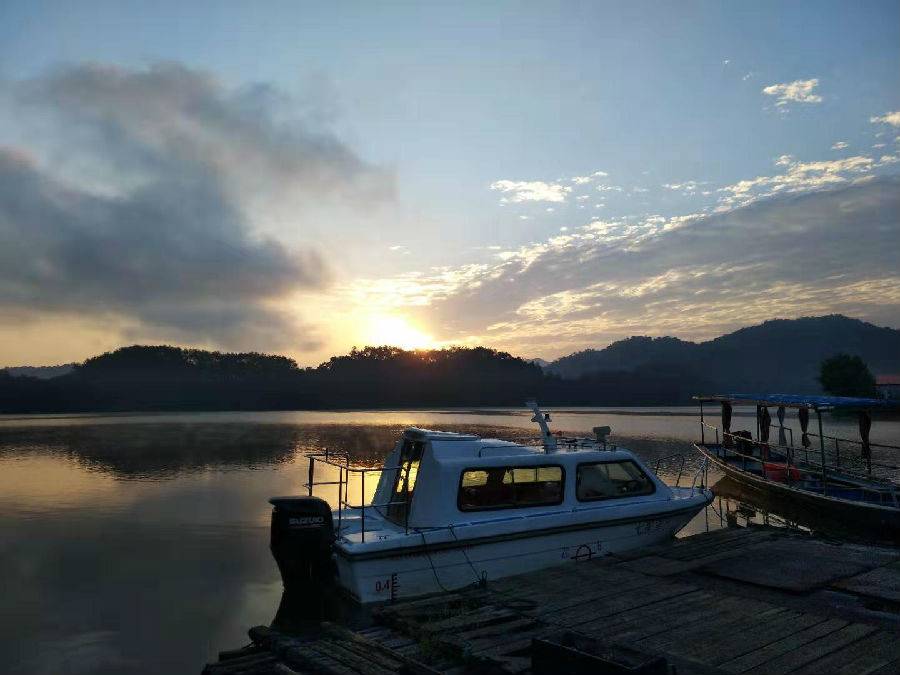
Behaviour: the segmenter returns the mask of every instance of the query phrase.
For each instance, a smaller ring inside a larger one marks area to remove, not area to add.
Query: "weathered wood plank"
[[[673,547],[670,553],[664,553],[665,557],[675,560],[686,561],[706,557],[710,555],[719,553],[725,550],[737,552],[747,547],[779,538],[777,534],[765,529],[749,529],[749,530],[735,535],[724,541],[711,541],[704,538],[695,539],[695,544],[689,547]]]
[[[614,616],[578,625],[578,630],[585,631],[600,627],[612,638],[624,635],[636,627],[641,628],[650,624],[663,625],[674,617],[689,614],[694,611],[705,612],[716,596],[708,592],[700,590],[634,609],[625,611]]]
[[[788,615],[775,617],[771,622],[758,626],[752,631],[739,632],[723,636],[721,640],[710,643],[709,647],[698,659],[716,666],[760,649],[774,642],[826,621],[826,617],[812,614],[802,614],[795,616]]]
[[[684,595],[698,589],[690,584],[668,582],[655,584],[645,588],[639,593],[626,593],[614,596],[602,603],[588,602],[580,604],[562,610],[539,615],[543,620],[565,626],[580,624],[603,617],[612,616],[627,610],[651,604],[667,598]]]
[[[872,626],[857,623],[849,625],[824,637],[795,649],[746,672],[750,675],[783,675],[816,660],[821,656],[835,652],[857,641],[866,636],[873,634],[877,629]]]
[[[668,616],[657,619],[656,625],[638,626],[618,635],[616,639],[620,641],[629,640],[640,646],[671,650],[670,645],[677,644],[676,653],[687,656],[682,650],[685,640],[694,637],[698,632],[705,633],[709,628],[744,618],[750,613],[761,609],[760,604],[741,598],[727,596],[715,598],[702,607],[671,612]]]
[[[504,621],[518,617],[517,613],[507,608],[490,605],[474,611],[447,618],[442,620],[431,622],[421,627],[423,631],[431,633],[452,632],[459,630],[469,629]]]
[[[643,589],[658,584],[657,580],[651,577],[640,575],[638,579],[625,582],[597,582],[590,586],[579,586],[579,593],[573,594],[571,585],[565,589],[561,589],[538,605],[531,609],[523,610],[537,616],[544,616],[557,611],[588,603],[595,603],[601,600],[607,601],[615,597],[638,593]]]
[[[778,640],[744,655],[718,665],[722,670],[732,673],[744,673],[793,650],[797,649],[824,636],[834,633],[850,623],[842,619],[832,618]]]
[[[818,659],[811,661],[794,672],[798,675],[819,675],[826,672],[835,675],[865,675],[900,660],[900,640],[896,634],[883,631],[878,631],[836,652],[821,655]],[[900,672],[899,668],[894,672]]]
[[[878,568],[868,572],[836,582],[833,586],[837,588],[861,595],[891,602],[900,602],[900,563],[895,563]]]
[[[362,655],[352,648],[352,644],[344,641],[325,639],[317,641],[312,648],[321,654],[336,660],[342,664],[360,672],[367,672],[376,675],[391,675],[402,665],[402,661],[396,660],[385,664],[379,659],[376,651],[372,650],[366,655]]]
[[[726,621],[719,622],[715,625],[704,625],[703,629],[683,638],[679,646],[679,653],[690,658],[704,660],[705,655],[721,653],[723,644],[733,644],[736,638],[754,634],[777,621],[784,623],[796,620],[802,613],[773,605],[770,609],[751,613]]]

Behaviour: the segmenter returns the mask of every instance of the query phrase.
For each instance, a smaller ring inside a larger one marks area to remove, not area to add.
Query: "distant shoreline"
[[[68,412],[4,413],[0,412],[0,422],[22,420],[30,420],[38,418],[59,420],[126,417],[135,416],[151,417],[178,414],[216,414],[239,413],[253,414],[264,413],[337,413],[370,412],[396,413],[405,412],[426,412],[434,414],[459,414],[504,416],[522,416],[531,415],[530,411],[509,406],[493,406],[480,408],[447,406],[403,407],[372,407],[311,408],[286,409],[282,408],[260,409],[173,409],[149,410]],[[559,414],[589,415],[598,412],[611,415],[630,416],[696,416],[696,406],[678,404],[633,406],[635,408],[646,408],[646,410],[630,410],[602,405],[590,406],[554,406],[548,403],[548,411]],[[685,411],[657,410],[672,407],[684,408]]]

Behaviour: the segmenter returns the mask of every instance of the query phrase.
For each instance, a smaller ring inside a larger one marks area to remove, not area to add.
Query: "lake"
[[[271,623],[282,599],[281,579],[268,550],[269,496],[300,493],[307,476],[306,453],[327,447],[351,452],[360,463],[377,465],[406,425],[462,430],[520,440],[537,436],[529,414],[518,409],[473,410],[148,414],[134,415],[0,416],[0,577],[3,581],[0,627],[0,668],[9,673],[196,673],[221,650],[245,645],[249,626]],[[699,432],[695,408],[569,409],[554,412],[552,428],[589,434],[593,426],[607,424],[613,428],[613,441],[635,450],[651,463],[674,452],[687,454],[686,472],[692,474],[698,464],[690,445]],[[745,518],[781,522],[777,514],[758,511],[738,500],[719,499],[686,528],[687,534],[722,525],[726,511]],[[900,421],[875,421],[872,441],[899,444]],[[853,420],[829,420],[829,431],[850,438],[857,437]],[[739,408],[732,428],[752,428],[753,410]]]

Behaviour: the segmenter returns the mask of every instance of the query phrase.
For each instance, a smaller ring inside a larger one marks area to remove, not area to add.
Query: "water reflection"
[[[103,418],[0,420],[0,577],[4,582],[0,630],[0,662],[8,673],[118,673],[196,672],[219,651],[246,644],[248,626],[272,623],[295,629],[318,617],[354,622],[368,620],[351,606],[333,603],[334,595],[283,597],[280,576],[268,550],[269,496],[299,493],[307,477],[307,452],[325,447],[352,454],[361,464],[379,464],[405,426],[413,424],[523,440],[536,436],[529,417],[511,411],[454,411],[334,413],[259,413],[119,416]],[[689,442],[696,428],[695,419],[673,410],[658,410],[655,415],[609,414],[573,410],[554,414],[554,427],[581,433],[599,423],[611,423],[617,435],[613,440],[638,452],[651,465],[676,452],[686,457],[680,484],[688,484],[700,464]],[[748,496],[728,495],[691,521],[686,534],[745,520],[737,510]],[[667,427],[683,438],[673,441],[656,437]],[[678,471],[661,463],[661,473],[674,483]],[[752,519],[772,518],[755,506]],[[631,430],[635,438],[623,439],[623,430]],[[776,504],[765,513],[780,514]]]

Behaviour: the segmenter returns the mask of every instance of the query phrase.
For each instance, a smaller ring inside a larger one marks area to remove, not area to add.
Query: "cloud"
[[[708,184],[708,181],[698,181],[690,180],[682,183],[671,183],[663,184],[663,187],[669,190],[681,192],[686,195],[694,195],[698,190],[700,186]]]
[[[586,341],[600,344],[635,333],[685,333],[684,315],[693,317],[687,337],[708,337],[746,324],[749,317],[794,316],[838,311],[893,323],[900,323],[900,281],[893,253],[900,245],[900,178],[883,177],[864,183],[804,194],[786,194],[726,211],[674,217],[651,216],[640,220],[597,220],[584,227],[508,253],[496,263],[456,275],[454,284],[426,303],[430,318],[444,325],[447,337],[479,335],[490,344],[548,348],[559,352],[583,347]]]
[[[674,334],[702,340],[747,324],[748,317],[795,316],[840,312],[891,325],[900,325],[900,282],[894,253],[900,246],[900,177],[877,173],[897,158],[890,154],[879,159],[859,157],[823,162],[799,162],[792,158],[785,173],[765,176],[723,188],[720,205],[707,211],[683,215],[596,219],[580,227],[570,227],[543,241],[500,252],[491,263],[439,268],[390,282],[392,299],[426,316],[442,340],[489,344],[508,349],[560,354],[635,334]],[[686,330],[684,316],[693,317]]]
[[[895,127],[900,127],[900,111],[894,111],[892,112],[888,112],[881,116],[874,116],[870,118],[870,122],[873,123],[888,124]]]
[[[206,343],[229,348],[268,348],[313,344],[282,303],[291,294],[321,287],[331,278],[326,264],[313,248],[290,248],[260,230],[261,202],[284,198],[294,204],[327,200],[362,207],[391,197],[391,176],[367,164],[313,120],[286,119],[281,94],[265,86],[229,89],[208,74],[171,63],[137,70],[91,65],[72,66],[11,86],[10,98],[43,132],[27,149],[0,148],[0,311],[36,317],[40,315],[93,317],[138,339],[166,339]]]
[[[795,160],[794,156],[788,154],[784,154],[777,158],[773,163],[777,166],[788,166],[794,162]]]
[[[581,185],[586,184],[591,182],[597,178],[606,177],[609,175],[607,172],[601,171],[597,171],[592,174],[583,176],[576,176],[571,179],[571,182],[577,185]]]
[[[766,86],[761,90],[764,95],[776,97],[776,106],[782,107],[791,102],[810,103],[820,103],[823,99],[820,95],[813,93],[819,83],[817,78],[806,80],[798,80],[788,83],[783,83]]]
[[[831,147],[832,150],[841,150],[846,148],[850,146],[849,145],[848,143],[843,141],[839,141],[834,143]]]
[[[565,202],[567,194],[573,191],[571,187],[555,183],[549,183],[541,181],[522,181],[500,180],[491,184],[489,188],[512,196],[503,198],[504,200],[518,203],[527,201],[544,202]]]
[[[788,156],[783,156],[775,163],[781,166],[787,166],[786,172],[772,176],[761,176],[741,181],[719,189],[724,195],[720,201],[724,208],[745,205],[757,200],[783,193],[805,192],[833,187],[866,178],[870,172],[892,162],[880,160],[865,156],[855,156],[836,160],[805,162],[798,161]]]

